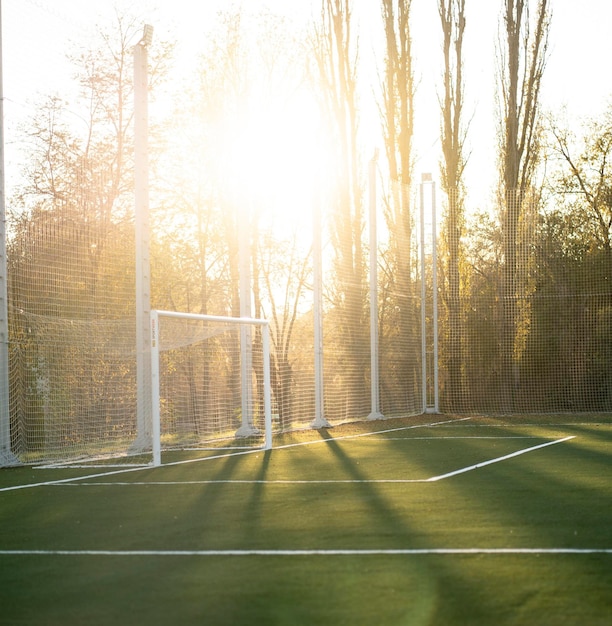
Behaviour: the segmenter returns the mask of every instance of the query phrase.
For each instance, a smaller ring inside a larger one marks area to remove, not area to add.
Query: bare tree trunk
[[[439,0],[439,12],[443,34],[444,74],[444,91],[442,107],[442,137],[443,161],[441,165],[442,188],[446,191],[448,202],[448,210],[445,222],[445,233],[447,248],[447,261],[446,272],[447,288],[446,301],[448,313],[448,388],[446,396],[452,408],[462,409],[464,401],[462,374],[463,357],[462,350],[462,335],[460,289],[460,239],[463,225],[464,199],[462,180],[465,164],[463,153],[465,134],[462,117],[464,88],[463,79],[463,41],[466,22],[465,17],[465,0]]]
[[[341,353],[342,375],[347,395],[347,400],[344,417],[355,418],[367,405],[363,398],[364,390],[368,389],[364,374],[366,367],[367,337],[364,333],[364,318],[366,295],[362,234],[363,230],[363,194],[359,174],[359,156],[357,143],[358,129],[356,63],[357,49],[352,33],[351,0],[322,0],[321,26],[316,43],[316,59],[332,129],[335,134],[338,153],[337,194],[332,224],[332,234],[335,251],[335,267],[337,280],[336,309],[339,315],[341,345],[337,349]]]
[[[420,401],[416,393],[418,364],[414,357],[419,339],[416,333],[418,314],[413,300],[414,289],[411,275],[413,217],[410,199],[413,173],[414,98],[415,94],[410,23],[411,0],[382,0],[382,13],[386,43],[385,72],[382,87],[383,95],[382,114],[386,156],[393,188],[388,200],[386,218],[390,236],[389,264],[391,268],[394,294],[393,306],[397,311],[397,316],[382,316],[397,324],[397,333],[402,344],[398,367],[399,382],[404,388],[404,410],[414,410]]]
[[[545,64],[551,13],[549,8],[550,0],[538,0],[533,32],[530,33],[529,0],[505,0],[504,17],[505,40],[500,54],[501,98],[503,106],[502,117],[501,179],[502,195],[501,222],[502,226],[504,261],[501,290],[503,306],[501,336],[501,385],[502,409],[511,411],[515,409],[515,391],[518,381],[515,358],[515,350],[517,315],[517,241],[524,201],[533,183],[534,172],[538,159],[538,141],[539,99],[541,83]]]

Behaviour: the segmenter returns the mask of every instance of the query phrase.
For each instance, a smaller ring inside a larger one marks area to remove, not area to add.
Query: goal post
[[[180,312],[151,310],[151,421],[153,465],[162,465],[162,451],[192,446],[207,441],[220,445],[224,441],[233,446],[238,442],[245,447],[256,447],[268,450],[272,448],[272,412],[270,366],[270,336],[268,320],[192,314]],[[243,336],[252,337],[252,333],[244,333],[244,329],[251,329],[260,328],[258,346],[249,346],[248,356]],[[243,364],[246,359],[251,365],[251,370],[245,377]],[[249,436],[242,436],[245,423],[249,425]]]

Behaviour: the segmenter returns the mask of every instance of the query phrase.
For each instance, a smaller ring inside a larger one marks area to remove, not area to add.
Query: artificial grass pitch
[[[16,490],[0,492],[0,624],[94,624],[417,624],[609,624],[612,620],[612,485],[609,479],[612,425],[604,420],[584,422],[566,416],[538,424],[471,420],[429,427],[407,419],[352,425],[318,433],[293,434],[277,441],[272,451]],[[79,476],[75,470],[36,471],[22,468],[0,471],[0,488]],[[570,434],[573,439],[435,482],[408,482],[473,465]],[[382,432],[365,436],[372,426]]]

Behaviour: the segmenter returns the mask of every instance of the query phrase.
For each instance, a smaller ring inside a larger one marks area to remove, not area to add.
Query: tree
[[[119,290],[117,282],[113,285],[102,279],[110,273],[115,278],[126,273],[125,254],[119,254],[119,246],[133,251],[132,187],[132,76],[131,45],[139,31],[134,19],[118,16],[116,27],[110,32],[100,30],[100,38],[91,49],[73,57],[81,90],[79,100],[70,103],[51,95],[39,108],[28,130],[32,160],[26,165],[23,184],[11,207],[12,219],[21,225],[15,232],[14,244],[19,246],[20,233],[31,232],[38,221],[44,229],[54,223],[57,228],[54,241],[48,236],[39,244],[47,245],[59,264],[73,258],[74,269],[83,279],[65,282],[65,290],[80,285],[84,292],[76,299],[57,292],[58,306],[50,314],[65,317],[100,317],[125,315],[133,303],[131,297],[117,298],[113,305],[102,296]],[[168,50],[163,47],[156,60],[167,56]],[[73,246],[72,237],[83,245]],[[107,266],[114,261],[116,270]],[[79,314],[73,309],[79,303]],[[21,284],[29,283],[22,276]]]
[[[162,170],[164,200],[158,211],[157,234],[166,258],[159,258],[158,294],[172,307],[201,313],[240,316],[240,275],[247,263],[239,264],[240,251],[247,254],[255,317],[271,316],[274,400],[284,424],[293,417],[290,392],[294,385],[291,349],[294,324],[304,289],[308,254],[300,259],[297,244],[289,245],[279,227],[279,217],[296,212],[292,205],[299,205],[296,189],[305,185],[304,174],[293,166],[302,147],[295,144],[303,135],[299,130],[300,118],[288,120],[299,96],[305,91],[305,44],[299,36],[292,33],[286,20],[273,14],[230,10],[219,14],[194,76],[182,95],[167,131],[169,148]],[[261,337],[254,329],[253,358],[260,358]],[[283,180],[288,171],[296,178]]]
[[[464,218],[463,172],[465,167],[464,146],[466,133],[463,118],[464,92],[463,67],[463,42],[466,22],[465,17],[465,0],[439,0],[438,6],[443,35],[443,50],[444,62],[442,108],[442,129],[441,138],[443,157],[441,165],[441,176],[442,188],[446,191],[448,202],[448,210],[445,222],[445,238],[448,256],[445,269],[447,290],[445,299],[448,312],[448,399],[452,406],[460,407],[463,401],[462,378],[462,340],[460,286],[460,244]]]
[[[601,119],[594,119],[589,124],[585,135],[582,153],[575,155],[574,140],[570,132],[551,121],[550,128],[553,148],[560,158],[565,167],[563,173],[558,180],[560,189],[580,200],[591,234],[608,259],[610,269],[612,273],[612,107],[610,105]]]
[[[251,99],[251,83],[249,53],[240,12],[228,11],[220,14],[208,42],[198,61],[196,71],[175,101],[173,111],[163,128],[166,146],[161,163],[158,179],[162,201],[156,209],[156,237],[164,246],[169,257],[181,263],[181,286],[175,290],[169,304],[194,313],[239,316],[238,221],[246,211],[244,207],[248,199],[246,193],[239,195],[244,185],[235,161],[237,140],[244,129],[244,119]],[[168,301],[170,285],[160,273],[156,282],[165,289],[164,300]],[[158,260],[162,272],[169,259]]]
[[[411,189],[413,181],[413,148],[415,87],[412,52],[411,15],[411,0],[382,0],[382,14],[385,37],[385,54],[384,75],[382,83],[382,102],[380,107],[386,158],[391,182],[391,189],[386,198],[385,217],[389,233],[389,247],[384,256],[385,263],[384,290],[391,295],[383,300],[385,309],[381,316],[381,326],[383,330],[382,349],[393,355],[393,364],[385,374],[399,389],[400,404],[392,407],[397,411],[414,410],[420,403],[420,396],[416,393],[417,365],[413,355],[417,353],[418,311],[414,304],[413,243],[413,209],[411,205]]]
[[[269,234],[262,236],[258,242],[258,254],[262,284],[257,296],[262,317],[269,320],[272,346],[272,385],[281,427],[289,426],[291,419],[298,418],[295,399],[295,381],[294,362],[297,357],[294,353],[296,324],[300,316],[304,294],[311,279],[311,253],[305,253],[300,244],[297,231],[285,241],[280,241]]]
[[[22,382],[23,406],[28,408],[15,416],[17,430],[42,418],[47,445],[86,441],[86,431],[96,428],[99,435],[112,437],[120,423],[131,423],[134,367],[129,358],[133,351],[134,279],[134,239],[131,165],[133,160],[131,136],[132,46],[140,31],[133,20],[118,15],[116,27],[110,33],[102,30],[90,49],[73,57],[81,90],[74,102],[66,102],[57,96],[49,96],[38,109],[27,132],[32,150],[23,175],[24,182],[10,206],[13,229],[9,245],[11,274],[10,294],[13,317],[12,332],[16,350],[20,349],[21,369],[12,371]],[[161,45],[158,61],[169,51]]]
[[[528,202],[534,203],[534,177],[539,155],[540,90],[545,66],[551,15],[550,0],[538,0],[535,18],[531,21],[529,12],[530,0],[505,0],[503,19],[504,38],[500,46],[500,96],[501,102],[500,155],[500,185],[502,198],[501,217],[504,256],[502,298],[504,312],[501,333],[502,356],[501,373],[502,394],[505,407],[511,411],[514,407],[514,390],[518,381],[514,366],[520,353],[518,325],[519,313],[517,297],[522,287],[518,280],[519,263],[517,258],[518,246],[521,235],[520,230],[527,216]]]
[[[550,150],[558,159],[558,169],[551,178],[551,197],[541,228],[538,262],[540,267],[538,292],[547,295],[534,305],[534,335],[530,351],[546,378],[541,385],[556,402],[556,407],[586,410],[606,410],[612,398],[610,362],[611,331],[610,318],[612,295],[611,279],[612,275],[612,170],[610,163],[612,152],[612,107],[608,106],[601,116],[587,121],[581,136],[569,130],[568,124],[549,119]]]
[[[336,147],[334,170],[335,179],[331,226],[334,255],[335,284],[333,298],[340,340],[334,350],[339,359],[347,399],[346,416],[354,418],[367,409],[365,370],[367,361],[367,337],[363,331],[367,297],[363,248],[363,190],[360,175],[361,168],[358,144],[359,126],[359,115],[357,99],[357,66],[358,48],[354,34],[350,0],[322,0],[321,15],[314,41],[314,51],[322,97]]]

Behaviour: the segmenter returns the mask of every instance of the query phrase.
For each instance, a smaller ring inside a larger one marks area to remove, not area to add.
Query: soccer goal
[[[153,465],[162,464],[162,451],[210,451],[214,453],[223,449],[254,448],[272,448],[272,438],[269,325],[267,321],[259,319],[211,316],[157,310],[151,312],[151,418]]]

